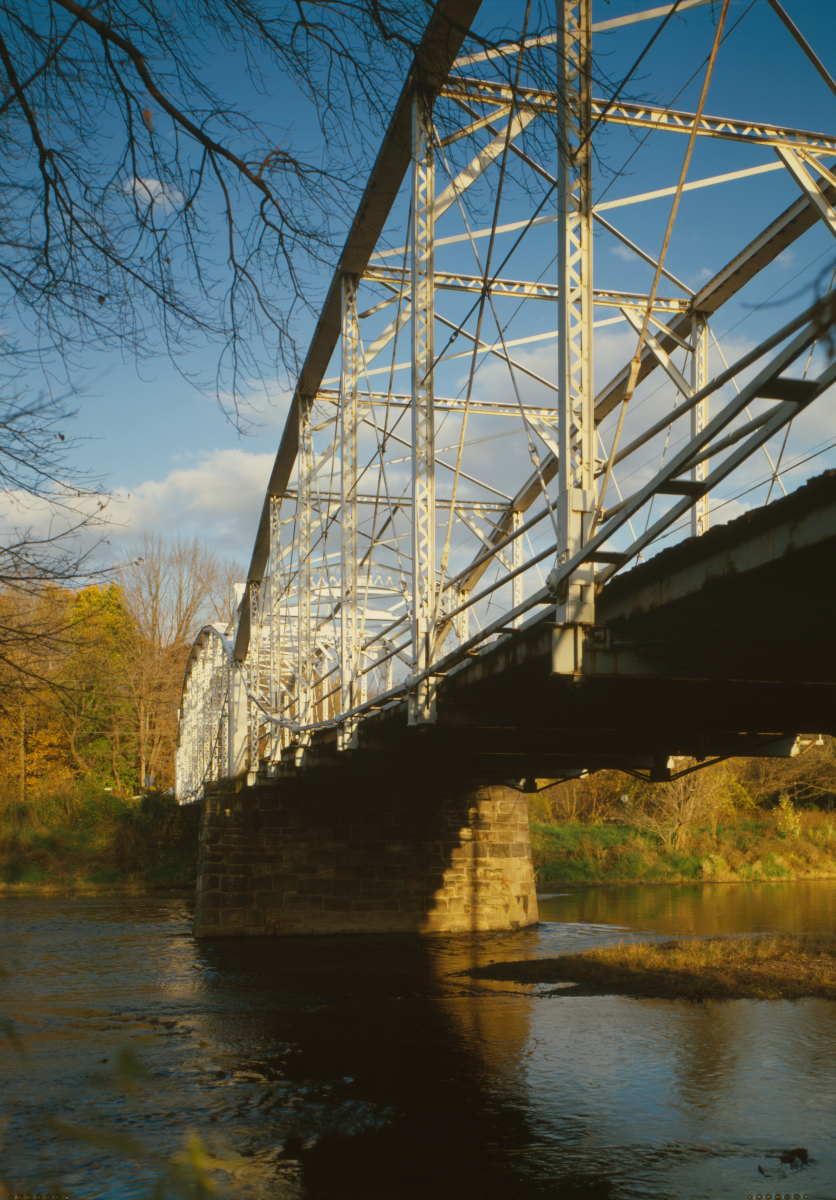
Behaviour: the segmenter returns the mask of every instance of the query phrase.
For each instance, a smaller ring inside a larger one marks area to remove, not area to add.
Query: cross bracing
[[[595,627],[596,596],[612,575],[678,537],[702,535],[710,525],[712,506],[761,475],[781,490],[781,443],[836,377],[825,351],[832,311],[830,295],[802,297],[797,314],[781,309],[769,334],[745,354],[724,356],[717,315],[811,230],[836,235],[836,134],[641,103],[619,93],[601,96],[595,53],[597,30],[614,39],[628,24],[663,20],[671,5],[596,24],[591,0],[559,0],[557,31],[456,59],[480,4],[451,0],[439,5],[389,127],[302,368],[265,500],[244,596],[229,630],[204,632],[190,661],[181,716],[180,795],[196,795],[205,779],[243,768],[231,727],[244,721],[247,771],[305,767],[314,731],[333,728],[339,752],[351,753],[366,715],[405,700],[411,725],[434,723],[436,684],[498,639],[544,618],[566,629]],[[723,222],[730,195],[781,173],[791,203],[705,281],[677,278],[676,235],[691,236],[693,218],[670,220],[670,252],[662,214],[653,239],[611,223],[698,192],[708,226]],[[597,139],[623,130],[647,143],[674,131],[704,146],[733,146],[734,168],[695,178],[680,169],[684,139],[671,139],[667,183],[614,196],[597,163]],[[689,21],[709,52],[716,30],[705,4],[688,1]],[[615,284],[602,244],[622,252],[636,274],[627,288]],[[534,84],[549,60],[553,87]],[[748,157],[761,150],[775,159],[767,164]],[[537,52],[540,67],[529,72],[527,56]]]
[[[652,105],[644,105],[600,98],[590,98],[590,119],[637,128],[689,134],[695,126],[697,136],[739,141],[771,147],[786,146],[816,156],[836,155],[836,135],[702,114],[697,121],[695,114]],[[513,90],[506,84],[492,84],[480,79],[455,78],[441,89],[443,98],[492,106],[492,119],[508,115]],[[518,100],[536,112],[559,112],[562,104],[560,93],[551,93],[517,88]]]

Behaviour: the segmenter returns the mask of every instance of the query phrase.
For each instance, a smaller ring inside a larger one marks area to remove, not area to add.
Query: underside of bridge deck
[[[608,767],[662,769],[670,756],[710,758],[768,752],[774,743],[803,731],[836,733],[836,635],[832,603],[836,590],[836,473],[829,471],[790,496],[679,545],[617,577],[600,595],[596,628],[589,632],[581,671],[563,674],[554,673],[555,614],[548,608],[525,628],[503,635],[439,681],[437,724],[409,727],[405,701],[386,707],[362,724],[355,757],[369,762],[434,778],[464,776],[496,782],[533,777],[549,778]],[[335,732],[325,729],[315,736],[307,759],[313,772],[337,755]]]

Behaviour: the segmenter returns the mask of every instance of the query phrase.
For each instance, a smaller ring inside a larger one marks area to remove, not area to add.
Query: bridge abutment
[[[198,879],[194,931],[196,936],[267,935],[360,932],[451,933],[513,929],[538,922],[538,917],[525,796],[504,786],[451,786],[428,793],[426,781],[387,787],[380,781],[353,780],[347,787],[344,776],[328,781],[303,777],[208,793],[202,802]]]

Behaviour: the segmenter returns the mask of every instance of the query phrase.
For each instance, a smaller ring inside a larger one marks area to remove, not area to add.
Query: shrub
[[[153,791],[145,795],[140,803],[123,811],[112,838],[111,853],[114,863],[122,869],[130,871],[141,870],[160,858],[184,853],[193,846],[196,854],[197,839],[193,824],[192,814],[180,807],[172,797]]]
[[[779,800],[779,810],[777,820],[777,825],[780,833],[785,837],[798,837],[800,830],[800,818],[791,800],[786,795],[782,795]]]

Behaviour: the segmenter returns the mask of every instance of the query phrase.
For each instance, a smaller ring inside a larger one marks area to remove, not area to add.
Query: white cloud
[[[249,559],[269,477],[275,457],[273,452],[255,453],[237,449],[216,450],[201,457],[188,466],[179,465],[160,480],[147,480],[129,492],[126,488],[116,488],[114,517],[120,525],[111,532],[113,541],[130,541],[145,529],[172,534],[200,535],[217,548],[245,562]]]
[[[627,262],[635,263],[639,256],[633,251],[623,244],[620,243],[610,248],[610,253],[617,257]]]
[[[749,501],[733,499],[724,501],[718,498],[715,503],[718,505],[712,514],[712,504],[709,496],[709,525],[727,524],[750,511],[752,506]]]
[[[122,186],[126,195],[135,197],[138,203],[145,206],[152,206],[162,212],[167,213],[182,204],[184,198],[181,192],[153,178],[132,177],[124,182]]]
[[[95,498],[67,496],[68,509],[55,509],[41,501],[16,493],[0,493],[0,515],[8,538],[13,530],[27,531],[38,539],[63,534],[85,516],[94,518],[93,523],[62,543],[63,548],[77,553],[93,550],[95,563],[107,567],[147,530],[166,535],[199,536],[209,546],[248,565],[269,478],[275,458],[275,452],[256,453],[237,448],[212,451],[184,464],[182,458],[168,474],[131,488],[117,486],[102,510]]]

